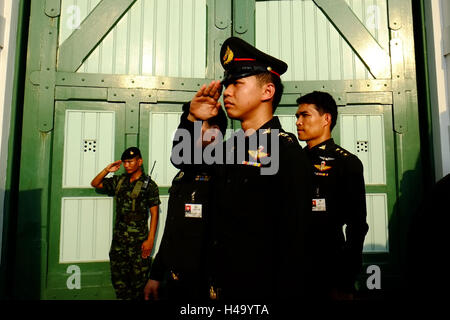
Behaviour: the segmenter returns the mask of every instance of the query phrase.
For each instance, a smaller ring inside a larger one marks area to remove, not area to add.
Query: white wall
[[[434,154],[436,170],[436,179],[438,180],[450,172],[450,114],[449,110],[450,92],[450,85],[448,77],[450,76],[450,4],[448,0],[431,0],[425,2],[426,26],[429,69],[433,130]]]
[[[4,202],[7,164],[8,143],[10,127],[11,113],[11,107],[14,73],[17,27],[19,7],[19,1],[4,0],[0,0],[0,250],[2,247],[3,223],[4,213]],[[0,264],[1,262],[1,254],[0,256]]]

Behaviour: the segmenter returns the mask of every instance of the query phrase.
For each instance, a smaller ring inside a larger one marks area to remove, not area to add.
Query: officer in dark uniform
[[[229,117],[240,121],[242,129],[222,144],[224,158],[217,157],[214,167],[212,231],[212,249],[209,256],[208,272],[214,280],[210,289],[211,298],[231,300],[273,301],[277,299],[296,299],[305,292],[305,282],[308,260],[306,256],[305,238],[310,210],[310,165],[295,136],[283,130],[279,120],[273,114],[281,98],[283,87],[280,77],[287,69],[286,63],[262,52],[239,38],[231,37],[223,43],[220,56],[225,72],[222,82],[214,81],[200,89],[190,103],[188,121],[206,120],[216,115],[220,107],[219,99],[224,85],[224,104]]]
[[[362,252],[364,239],[368,229],[366,221],[366,206],[365,189],[362,163],[357,157],[335,143],[331,137],[331,132],[336,123],[338,111],[335,101],[328,93],[315,91],[301,97],[296,101],[299,106],[296,114],[298,134],[299,139],[307,142],[307,153],[312,163],[313,177],[312,200],[312,225],[310,231],[310,238],[312,245],[312,259],[314,263],[314,286],[311,294],[317,298],[324,299],[346,299],[351,298],[353,292],[355,278],[360,270],[362,263]],[[343,228],[344,224],[346,226],[344,235]]]
[[[206,254],[209,236],[210,201],[214,190],[211,186],[213,181],[212,166],[206,164],[182,163],[172,160],[173,164],[180,170],[174,178],[169,191],[170,195],[168,205],[167,217],[163,236],[159,250],[153,262],[149,281],[145,290],[146,299],[153,298],[160,298],[175,301],[185,300],[194,301],[204,301],[208,299],[208,276],[206,268]],[[202,150],[208,145],[219,142],[216,138],[217,134],[224,135],[227,127],[227,118],[223,109],[219,109],[218,115],[202,123],[203,134],[200,138],[205,137],[202,141],[191,140],[192,156],[195,152],[196,147]],[[184,104],[181,119],[180,128],[185,128],[191,133],[190,137],[194,139],[194,123],[188,120],[189,110],[189,104]],[[159,294],[161,282],[165,283],[165,289]],[[207,131],[210,133],[206,139]]]
[[[144,174],[142,167],[143,160],[139,149],[135,147],[130,147],[123,152],[121,159],[110,164],[104,169],[92,180],[91,185],[116,199],[116,216],[110,252],[111,279],[118,299],[135,300],[142,300],[144,296],[144,288],[148,280],[150,268],[150,254],[153,248],[158,219],[158,207],[160,203],[158,187],[154,181],[149,176]],[[121,175],[115,175],[110,178],[105,178],[108,173],[118,171],[122,163],[126,172]],[[149,212],[151,216],[150,232],[148,226]]]

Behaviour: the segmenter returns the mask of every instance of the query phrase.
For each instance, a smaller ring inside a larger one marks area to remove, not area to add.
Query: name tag
[[[185,204],[185,217],[190,218],[202,218],[202,204]]]
[[[322,198],[323,199],[312,199],[312,211],[321,212],[326,211],[326,200]]]

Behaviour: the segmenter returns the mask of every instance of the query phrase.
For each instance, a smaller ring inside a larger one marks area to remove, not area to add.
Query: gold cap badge
[[[227,49],[223,58],[223,61],[224,65],[225,65],[232,61],[234,57],[234,53],[233,52],[229,47],[228,45],[227,48]]]

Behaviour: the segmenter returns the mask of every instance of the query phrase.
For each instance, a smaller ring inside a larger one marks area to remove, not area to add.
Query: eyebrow
[[[308,113],[308,111],[300,111],[295,114],[295,115],[297,118],[301,115],[309,114]]]

